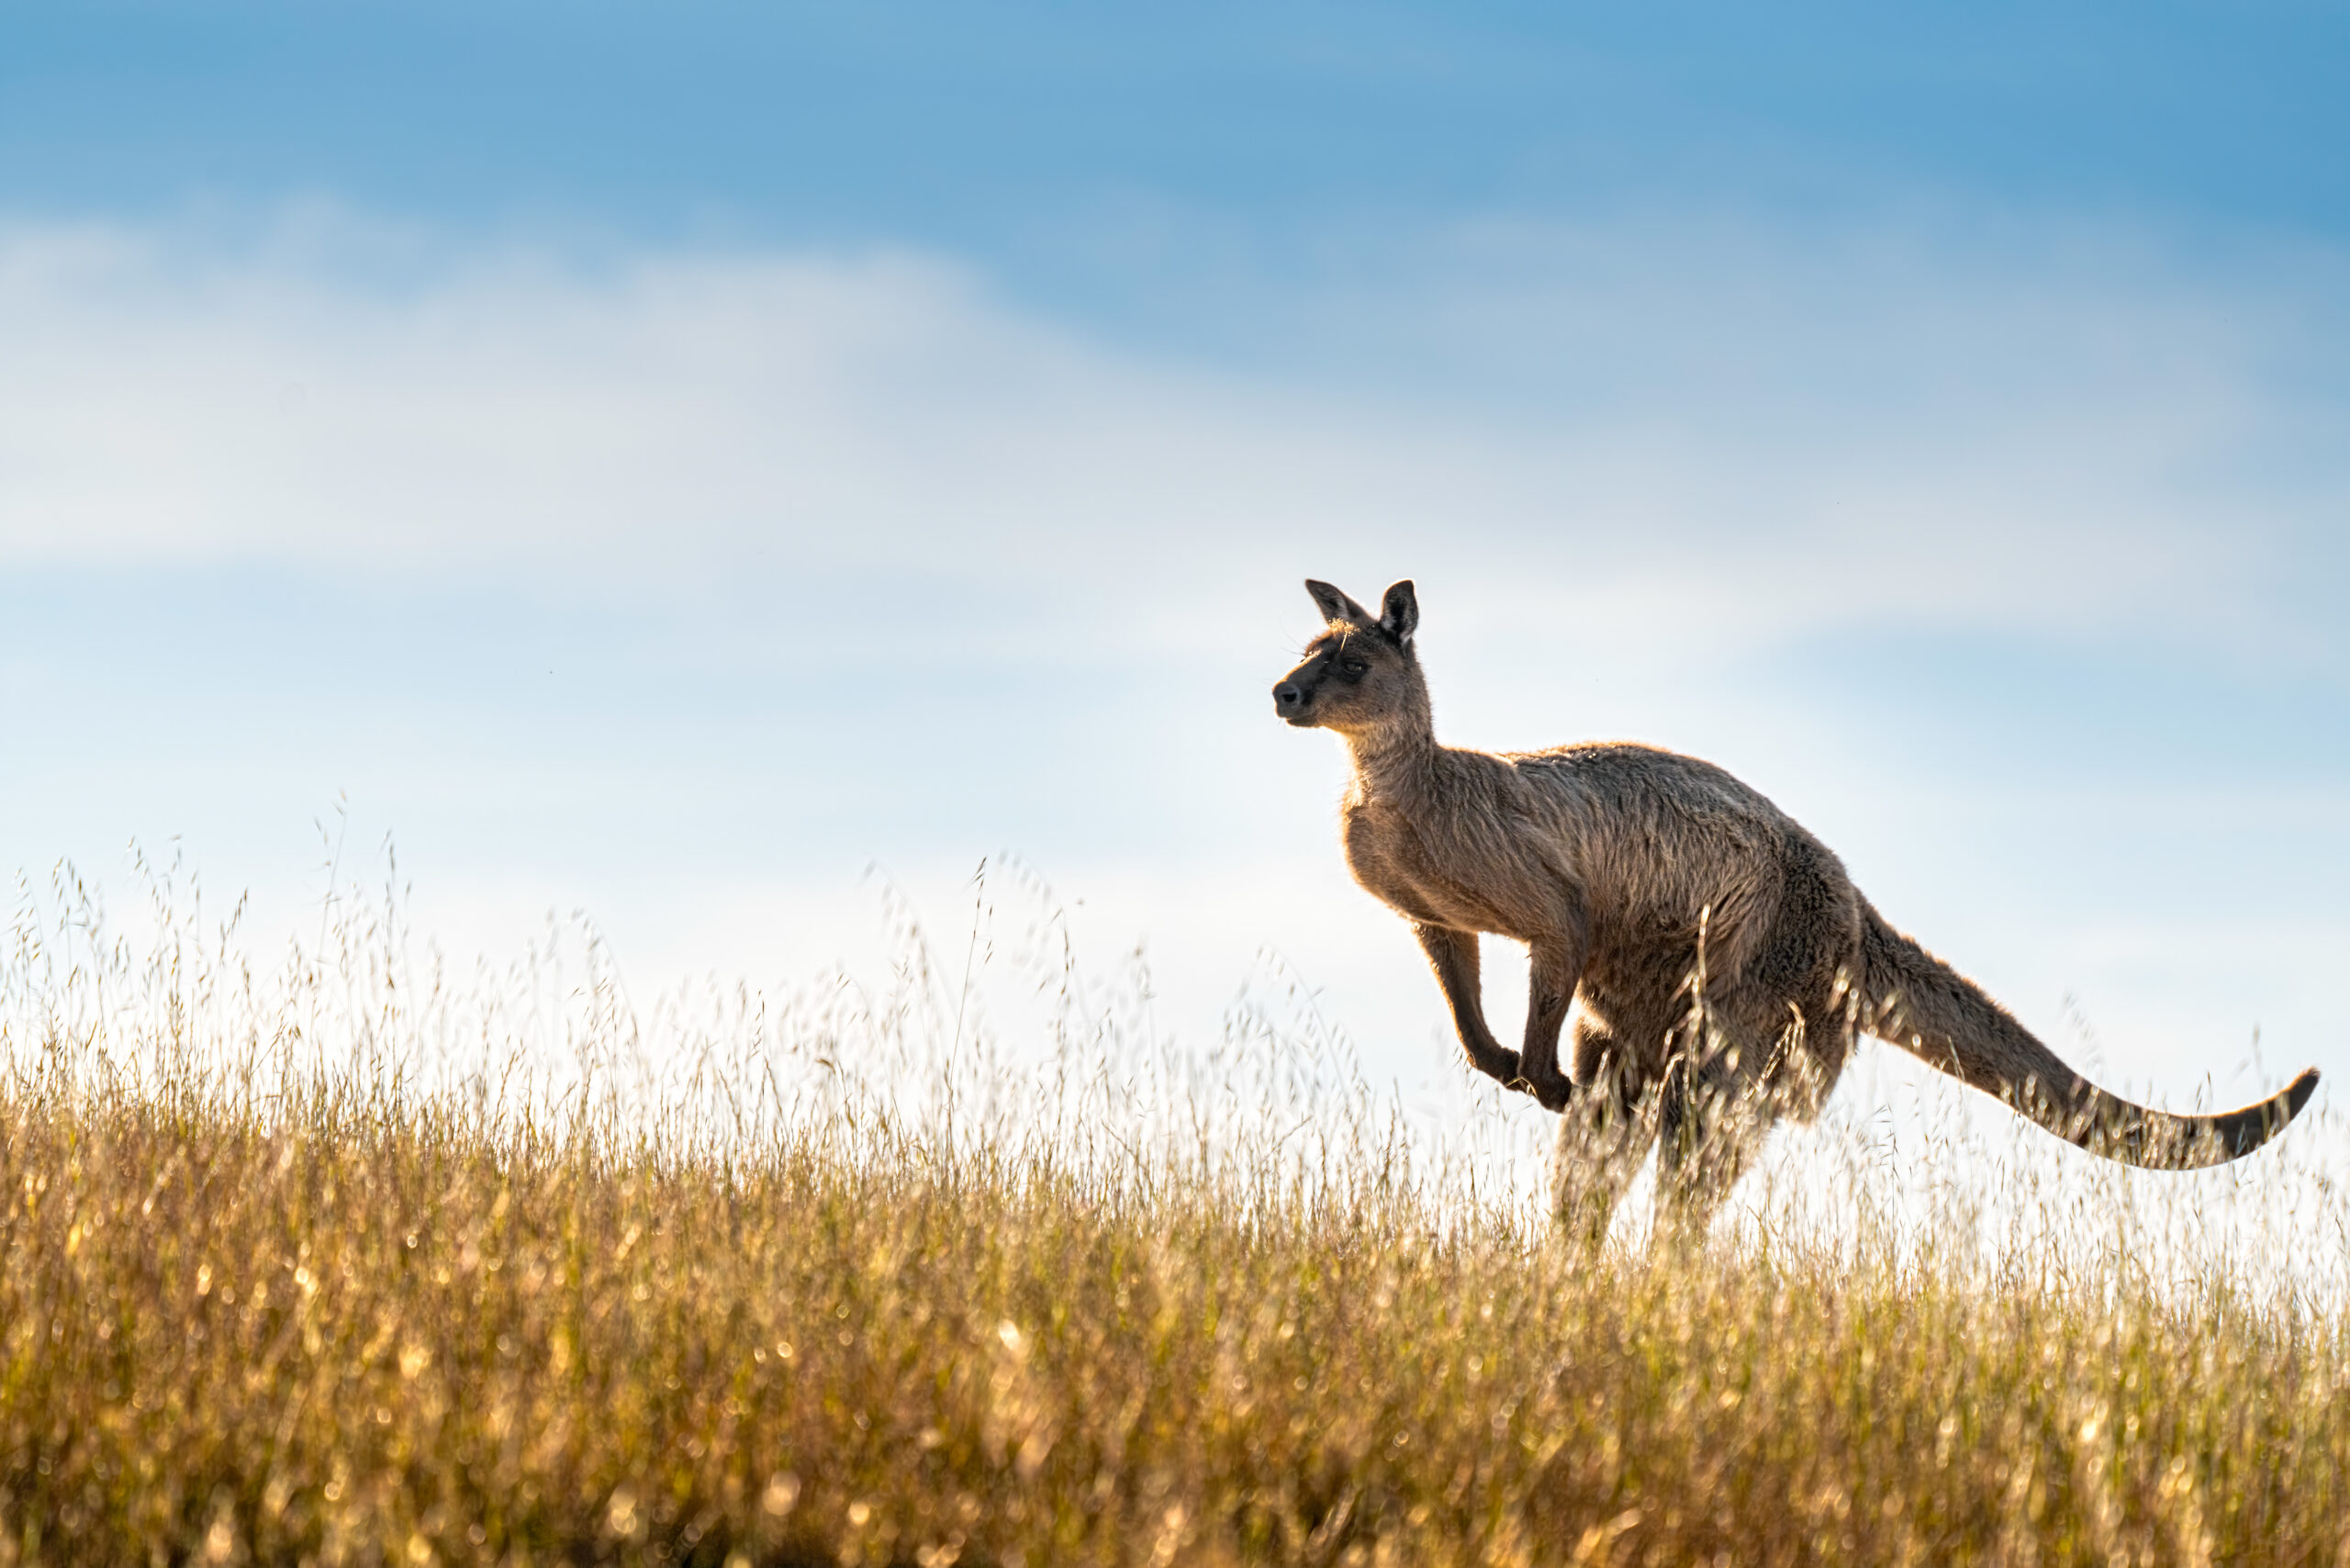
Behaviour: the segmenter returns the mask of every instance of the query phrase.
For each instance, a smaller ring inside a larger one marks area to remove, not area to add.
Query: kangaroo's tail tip
[[[2295,1078],[2285,1092],[2288,1117],[2298,1115],[2312,1097],[2322,1076],[2315,1067],[2306,1069]]]
[[[2228,1146],[2226,1158],[2236,1158],[2247,1153],[2281,1133],[2300,1114],[2313,1096],[2321,1075],[2314,1067],[2303,1070],[2286,1089],[2267,1100],[2237,1114],[2224,1140]]]

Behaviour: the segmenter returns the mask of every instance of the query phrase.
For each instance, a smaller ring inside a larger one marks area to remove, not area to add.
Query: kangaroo
[[[1629,743],[1578,743],[1534,752],[1498,754],[1439,745],[1414,638],[1420,612],[1411,580],[1389,587],[1376,616],[1327,582],[1305,583],[1327,626],[1272,690],[1277,715],[1294,727],[1332,729],[1347,743],[1355,770],[1341,807],[1343,849],[1354,879],[1408,920],[1437,976],[1471,1066],[1563,1116],[1552,1169],[1554,1214],[1564,1227],[1595,1245],[1651,1144],[1659,1146],[1661,1234],[1699,1235],[1775,1119],[1812,1120],[1863,1032],[1905,1049],[2081,1148],[2136,1167],[2177,1170],[2234,1160],[2267,1142],[2309,1103],[2319,1078],[2312,1068],[2268,1100],[2219,1115],[2176,1115],[2122,1101],[2079,1076],[1980,989],[1890,924],[1856,889],[1835,854],[1762,796],[1718,767],[1669,750]],[[1512,937],[1529,949],[1530,991],[1523,1046],[1513,1051],[1496,1040],[1481,1010],[1480,934]],[[1571,1050],[1562,1067],[1558,1043],[1572,1015]]]

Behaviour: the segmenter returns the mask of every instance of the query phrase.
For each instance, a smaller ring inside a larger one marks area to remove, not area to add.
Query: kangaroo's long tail
[[[1861,1025],[1865,1030],[2003,1102],[2037,1125],[2092,1152],[2143,1169],[2182,1170],[2221,1164],[2249,1153],[2280,1132],[2311,1100],[2320,1075],[2307,1069],[2284,1091],[2260,1103],[2215,1115],[2180,1115],[2146,1108],[2112,1095],[2077,1074],[1977,987],[1891,925],[1872,906],[1864,910]]]

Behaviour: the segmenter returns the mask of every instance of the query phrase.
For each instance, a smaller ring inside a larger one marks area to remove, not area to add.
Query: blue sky
[[[311,188],[411,211],[501,220],[547,208],[631,232],[718,219],[787,237],[855,232],[958,246],[1048,225],[1093,201],[1166,203],[1278,224],[1356,207],[1378,212],[1546,208],[1610,193],[1852,203],[1934,187],[2050,206],[2112,207],[2332,232],[2350,215],[2350,178],[2328,152],[2346,129],[2339,80],[2350,20],[2323,5],[1581,6],[885,5],[108,6],[11,7],[5,120],[10,185],[20,199],[62,207],[173,204],[196,190],[268,199]]]
[[[510,948],[546,907],[587,909],[645,990],[699,969],[784,980],[874,958],[873,862],[952,923],[971,866],[1008,850],[1052,879],[1105,954],[1147,942],[1177,1027],[1202,1035],[1268,946],[1294,961],[1382,1076],[1450,1072],[1441,1010],[1400,925],[1345,881],[1331,828],[1335,748],[1273,725],[1263,693],[1312,626],[1298,578],[1419,579],[1440,723],[1450,739],[1508,746],[1622,734],[1700,751],[1753,779],[1840,849],[1874,898],[2055,1037],[2087,1016],[2106,1077],[2183,1103],[2263,1029],[2267,1070],[2350,1063],[2337,1005],[2350,782],[2343,617],[2350,467],[2350,13],[2337,6],[11,6],[0,34],[0,856],[39,878],[60,856],[115,876],[126,840],[169,842],[294,931],[324,890],[316,820],[347,792],[355,840],[397,839],[423,924],[457,947]]]

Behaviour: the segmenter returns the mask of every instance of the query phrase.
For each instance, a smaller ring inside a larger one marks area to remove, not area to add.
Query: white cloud
[[[910,568],[973,585],[1020,583],[1110,621],[1234,600],[1239,577],[1421,572],[1474,601],[1482,622],[1521,612],[1594,645],[1639,640],[1709,657],[1831,623],[1975,622],[2225,638],[2281,635],[2261,603],[2277,556],[2340,500],[2345,465],[2320,463],[2295,486],[2212,483],[2273,436],[2340,452],[2341,409],[2290,399],[2268,374],[2270,350],[2309,323],[2249,283],[2199,294],[2143,264],[1936,255],[1929,234],[1846,234],[1807,246],[1785,234],[1708,222],[1464,233],[1373,280],[1235,297],[1266,320],[1267,357],[1217,370],[1014,310],[951,263],[908,254],[655,253],[590,263],[518,248],[437,257],[350,220],[309,218],[261,242],[231,247],[171,231],[17,223],[0,245],[0,560],[56,563],[254,561],[440,578],[482,572],[629,588],[734,571],[763,552],[812,582]],[[352,262],[397,251],[396,282]]]

